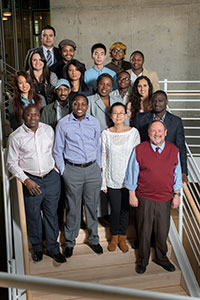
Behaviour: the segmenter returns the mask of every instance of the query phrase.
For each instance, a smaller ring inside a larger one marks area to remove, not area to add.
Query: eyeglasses
[[[119,52],[120,53],[124,53],[124,50],[122,49],[113,49],[112,51],[116,54]]]
[[[114,116],[118,116],[116,115],[122,116],[126,114],[126,113],[121,112],[117,113],[118,112],[113,112],[112,115]]]
[[[129,81],[131,79],[128,77],[121,77],[123,78],[118,78],[119,81]]]

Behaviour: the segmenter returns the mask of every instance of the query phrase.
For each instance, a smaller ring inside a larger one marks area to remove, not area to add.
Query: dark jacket
[[[176,145],[179,149],[181,166],[182,168],[182,173],[186,173],[187,175],[187,153],[186,149],[185,142],[184,130],[181,118],[172,114],[168,112],[166,112],[166,114],[164,122],[166,126],[167,130],[167,133],[166,140]],[[137,114],[134,120],[133,121],[133,127],[137,128],[140,134],[141,140],[141,142],[145,141],[149,139],[148,134],[148,124],[152,122],[153,120],[153,111],[142,113]]]
[[[115,65],[113,61],[112,61],[106,65],[104,66],[112,70],[117,73],[122,72],[120,71],[124,71],[130,69],[131,69],[132,66],[130,62],[123,60],[122,59],[119,63],[119,65]]]
[[[63,74],[63,69],[65,65],[71,63],[69,62],[65,64],[63,61],[63,60],[64,59],[60,60],[55,63],[51,66],[50,67],[49,69],[57,75],[58,79],[62,78],[66,78],[66,74]],[[86,71],[85,64],[80,62],[83,65],[84,71]]]
[[[29,67],[28,63],[30,55],[33,50],[37,50],[38,49],[43,50],[43,47],[41,47],[37,48],[29,49],[25,58],[24,67],[25,71],[28,71]],[[56,47],[54,47],[54,63],[55,63],[60,60],[62,60],[62,57],[58,48]]]
[[[57,106],[56,101],[44,107],[41,114],[40,121],[44,123],[49,125],[55,130],[58,120],[57,122]]]

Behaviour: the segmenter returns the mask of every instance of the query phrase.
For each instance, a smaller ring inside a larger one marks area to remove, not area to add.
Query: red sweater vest
[[[169,201],[172,197],[174,181],[174,168],[178,163],[178,148],[173,144],[169,142],[165,141],[165,146],[161,154],[154,152],[151,146],[149,141],[145,141],[136,147],[136,158],[140,168],[138,179],[138,185],[136,191],[136,195],[151,200],[155,201],[164,202]]]

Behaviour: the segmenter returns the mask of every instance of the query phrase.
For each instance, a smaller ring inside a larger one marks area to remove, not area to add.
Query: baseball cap
[[[71,87],[69,81],[65,79],[61,78],[62,79],[59,79],[55,87],[55,89],[56,89],[63,85],[67,86],[69,89]]]

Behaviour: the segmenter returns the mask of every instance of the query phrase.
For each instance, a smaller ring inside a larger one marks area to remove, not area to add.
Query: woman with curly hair
[[[130,97],[130,99],[127,105],[127,111],[130,122],[131,127],[132,125],[133,120],[138,112],[144,112],[149,111],[152,109],[151,98],[153,93],[153,89],[152,84],[150,80],[147,76],[140,76],[135,80]]]
[[[87,85],[84,81],[84,77],[85,67],[82,63],[75,59],[72,59],[68,64],[64,66],[63,71],[63,77],[68,80],[71,86],[71,90],[72,90],[68,98],[70,103],[72,102],[72,100],[76,94],[82,94],[85,96],[89,96],[94,94],[94,91],[92,86],[91,85]]]
[[[52,72],[48,69],[45,57],[42,50],[41,49],[37,49],[32,51],[29,59],[29,72],[33,81],[35,88],[35,90],[37,94],[41,94],[45,99],[47,104],[48,104],[54,101],[54,95],[53,90],[57,83],[58,79],[55,73]]]
[[[31,103],[36,104],[39,108],[40,109],[44,106],[46,105],[45,100],[44,98],[40,96],[35,93],[34,85],[31,76],[27,72],[23,71],[19,71],[15,73],[14,80],[14,85],[13,89],[14,91],[14,96],[13,100],[10,101],[9,108],[9,117],[11,128],[14,130],[18,127],[23,123],[22,118],[23,109]]]

